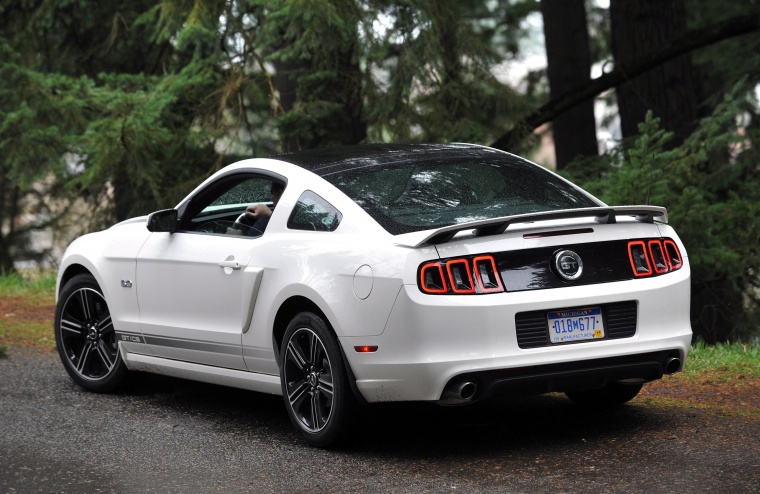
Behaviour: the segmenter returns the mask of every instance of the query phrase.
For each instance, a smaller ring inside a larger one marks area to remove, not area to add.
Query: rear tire
[[[643,384],[623,384],[615,382],[604,387],[585,391],[565,392],[566,396],[578,405],[597,408],[602,408],[620,405],[633,399],[639,393],[642,388]]]
[[[89,274],[79,274],[67,282],[61,291],[56,308],[54,326],[57,349],[65,369],[74,381],[83,388],[95,392],[109,392],[121,385],[127,376],[128,371],[121,357],[108,305],[95,278]]]
[[[324,320],[316,314],[309,312],[301,312],[293,318],[286,329],[280,351],[282,393],[288,414],[292,422],[310,445],[323,448],[335,445],[345,438],[348,431],[355,402],[348,380],[343,359],[336,339]]]

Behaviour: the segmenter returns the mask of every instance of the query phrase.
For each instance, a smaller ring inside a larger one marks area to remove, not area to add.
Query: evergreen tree
[[[760,177],[757,173],[758,149],[752,144],[760,141],[758,126],[748,126],[736,117],[756,105],[751,90],[753,86],[744,82],[736,85],[716,107],[713,114],[702,119],[693,133],[678,146],[673,147],[674,133],[661,128],[660,122],[650,111],[632,141],[599,158],[576,161],[567,170],[570,177],[609,204],[644,204],[651,191],[650,203],[668,207],[669,219],[686,246],[692,271],[691,319],[695,336],[709,342],[746,339],[756,335],[760,318],[759,277],[760,213]],[[716,162],[715,156],[730,155],[730,160]]]

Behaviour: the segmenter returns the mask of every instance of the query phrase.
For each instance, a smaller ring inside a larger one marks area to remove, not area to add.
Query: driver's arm
[[[246,218],[254,221],[266,216],[272,216],[272,211],[269,207],[264,204],[251,204],[246,209]]]

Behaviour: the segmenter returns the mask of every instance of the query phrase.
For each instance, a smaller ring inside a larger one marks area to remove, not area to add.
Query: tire
[[[583,391],[565,392],[566,396],[578,405],[597,408],[603,408],[615,406],[623,404],[633,399],[639,392],[642,388],[642,384],[623,384],[615,382],[604,387],[590,390]]]
[[[355,403],[348,381],[344,362],[336,339],[324,320],[315,314],[308,312],[301,312],[293,318],[286,329],[280,351],[282,393],[287,411],[291,421],[310,445],[324,448],[338,444],[347,436]]]
[[[56,308],[54,328],[57,348],[64,367],[73,380],[84,389],[95,392],[109,392],[120,386],[126,379],[128,371],[121,357],[115,333],[107,303],[95,278],[89,274],[79,274],[67,282],[61,291]]]

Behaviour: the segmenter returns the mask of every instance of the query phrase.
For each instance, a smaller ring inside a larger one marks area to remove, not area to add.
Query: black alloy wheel
[[[321,447],[327,447],[335,444],[344,437],[347,430],[354,399],[347,381],[344,364],[336,339],[322,318],[312,313],[305,312],[297,315],[290,323],[285,333],[281,348],[281,378],[284,401],[291,420],[310,445]]]
[[[74,381],[82,387],[90,391],[103,392],[111,391],[120,385],[126,376],[127,370],[121,358],[114,328],[107,303],[94,277],[88,274],[80,274],[68,281],[61,291],[56,309],[55,322],[55,336],[58,351],[65,368]]]

